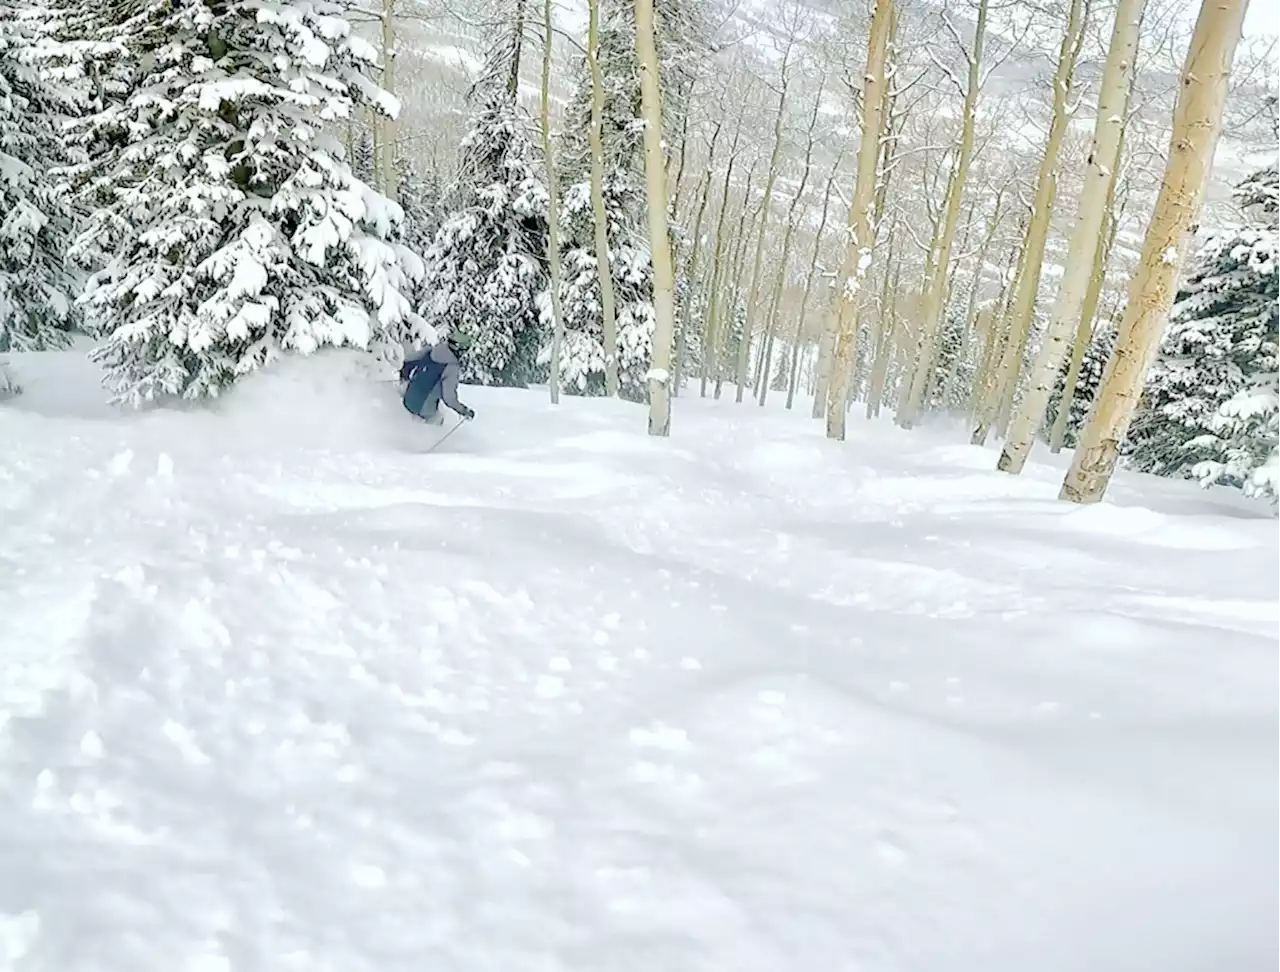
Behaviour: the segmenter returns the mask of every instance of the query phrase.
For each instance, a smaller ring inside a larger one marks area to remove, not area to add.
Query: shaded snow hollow
[[[101,405],[94,369],[74,354],[13,356],[27,394],[0,407],[0,963],[3,972],[473,972],[843,972],[1208,972],[1274,969],[1277,962],[1277,534],[1275,522],[1224,492],[1122,475],[1107,504],[1083,509],[1055,502],[1060,469],[1035,464],[1019,479],[992,472],[994,452],[954,444],[959,433],[853,421],[847,444],[826,443],[816,422],[781,411],[679,398],[671,440],[648,439],[639,407],[571,397],[554,410],[539,392],[463,389],[481,417],[425,456],[438,433],[403,414],[393,385],[373,383],[344,353],[325,353],[254,379],[211,409],[120,415]]]

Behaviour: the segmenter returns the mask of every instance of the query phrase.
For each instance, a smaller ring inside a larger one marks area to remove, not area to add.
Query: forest
[[[1196,5],[1177,0],[877,0],[873,3],[588,0],[584,8],[546,0],[382,0],[18,3],[0,18],[0,355],[61,347],[80,334],[92,340],[113,402],[134,406],[213,396],[278,358],[331,345],[360,347],[393,368],[409,349],[450,333],[469,336],[463,381],[648,403],[650,432],[666,436],[682,395],[809,410],[829,438],[843,439],[849,414],[891,417],[899,427],[963,418],[974,443],[1002,442],[998,469],[1017,475],[1034,448],[1075,451],[1062,496],[1081,503],[1100,499],[1114,465],[1234,487],[1274,504],[1277,488],[1277,57],[1274,37],[1245,31],[1246,0]]]

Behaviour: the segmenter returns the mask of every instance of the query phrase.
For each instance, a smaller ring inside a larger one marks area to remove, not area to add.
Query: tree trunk
[[[991,426],[995,423],[1000,403],[1001,389],[998,382],[998,373],[1010,335],[1013,298],[1020,288],[1020,281],[1026,270],[1025,225],[1022,243],[1011,252],[1011,260],[1015,261],[1011,280],[998,306],[992,311],[990,338],[985,351],[979,377],[975,382],[972,405],[976,426],[971,438],[971,444],[984,445]]]
[[[763,249],[766,237],[773,191],[777,176],[781,154],[783,119],[790,78],[789,69],[789,60],[792,48],[789,42],[783,56],[781,67],[781,80],[778,103],[773,125],[773,142],[764,191],[761,227],[755,246],[747,308],[747,319],[737,361],[737,385],[735,401],[739,403],[743,401],[746,377],[750,360],[750,351],[758,303]]]
[[[609,397],[617,397],[619,390],[617,347],[616,303],[613,284],[606,209],[603,191],[604,165],[603,161],[602,122],[605,98],[602,71],[598,58],[599,34],[599,0],[588,0],[588,33],[586,57],[591,81],[591,113],[589,129],[590,161],[590,188],[594,228],[594,240],[598,281],[601,295],[602,329],[605,375],[605,394]]]
[[[701,180],[700,197],[691,238],[689,264],[685,279],[689,282],[686,291],[687,299],[681,309],[680,316],[681,324],[678,337],[672,388],[673,397],[679,395],[685,372],[685,359],[687,355],[687,331],[689,324],[689,312],[695,290],[700,244],[701,229],[709,197],[710,184],[717,142],[723,123],[722,119],[716,123],[710,143],[706,170]]]
[[[777,327],[777,317],[788,268],[797,220],[795,214],[804,195],[812,172],[814,133],[820,109],[823,90],[821,85],[808,124],[803,168],[801,179],[787,211],[782,249],[779,261],[780,267],[772,296],[766,325],[767,333],[765,348],[765,379],[760,388],[759,403],[762,407],[766,405],[770,384],[768,368]],[[799,318],[803,318],[803,304]]]
[[[749,171],[743,194],[742,215],[742,225],[747,227],[746,232],[736,234],[732,257],[728,270],[728,276],[722,287],[726,299],[719,310],[722,322],[728,314],[730,323],[735,319],[742,290],[741,286],[747,252],[753,239],[761,230],[760,222],[764,217],[763,207],[758,207],[754,215],[748,218],[748,206],[757,157]],[[725,370],[721,367],[717,372],[714,396],[717,400],[721,397]],[[729,332],[727,328],[721,327],[721,344],[725,343]],[[739,374],[735,360],[735,377]],[[748,337],[744,334],[741,338],[745,342]]]
[[[874,213],[877,171],[881,155],[881,139],[885,107],[886,57],[894,12],[894,0],[876,0],[869,33],[862,92],[863,118],[857,165],[856,185],[848,219],[849,235],[846,252],[833,302],[832,314],[837,320],[836,337],[826,396],[826,438],[843,441],[845,437],[848,393],[857,339],[858,305],[862,288],[871,265],[876,231]]]
[[[1030,453],[1073,334],[1077,330],[1098,253],[1102,248],[1103,224],[1118,170],[1130,82],[1133,75],[1145,0],[1120,0],[1100,88],[1094,134],[1074,229],[1070,237],[1065,266],[1042,347],[1033,370],[1029,388],[1002,451],[997,468],[1014,474],[1021,472]]]
[[[1002,186],[996,196],[983,240],[977,252],[972,284],[970,289],[961,331],[961,343],[952,363],[944,391],[944,400],[955,403],[960,396],[960,368],[971,353],[970,348],[975,336],[979,339],[978,347],[980,357],[985,349],[984,333],[977,328],[977,307],[982,278],[990,248],[998,229],[1003,208],[1003,199],[1007,186]],[[974,381],[978,377],[975,368]]]
[[[942,320],[942,303],[946,286],[953,242],[960,215],[962,198],[973,152],[977,103],[981,87],[980,67],[984,42],[989,0],[979,0],[976,16],[973,53],[968,58],[968,69],[962,114],[962,129],[956,162],[948,181],[945,210],[940,237],[933,249],[936,253],[931,271],[927,276],[922,296],[918,338],[919,348],[915,368],[898,417],[898,425],[909,429],[919,415],[928,379],[933,367]]]
[[[659,74],[654,32],[654,0],[636,0],[636,45],[640,72],[648,219],[653,281],[654,326],[648,383],[650,404],[648,431],[653,436],[669,436],[671,419],[669,389],[672,343],[674,331],[674,276],[668,226],[666,190],[666,167],[662,144],[662,117]]]
[[[394,147],[396,135],[396,121],[379,112],[375,117],[375,135],[377,142],[375,148],[376,172],[375,179],[378,189],[394,201],[398,193],[398,174],[394,162]],[[396,86],[394,69],[396,56],[395,31],[395,0],[383,0],[381,19],[381,58],[382,68],[381,85],[385,91],[394,96]]]
[[[872,349],[872,359],[865,413],[867,419],[876,418],[879,414],[884,393],[897,315],[894,309],[896,302],[895,295],[900,282],[901,258],[896,253],[896,240],[894,234],[890,233],[888,254],[885,267],[881,305],[881,312],[887,320],[881,320],[874,332],[875,343]]]
[[[1143,246],[1142,256],[1131,283],[1128,302],[1092,413],[1081,435],[1059,497],[1079,504],[1101,501],[1117,461],[1120,443],[1129,427],[1141,388],[1175,295],[1176,284],[1194,224],[1198,216],[1219,135],[1232,62],[1249,0],[1203,0],[1183,70],[1164,178]]]
[[[1075,63],[1081,46],[1089,5],[1080,0],[1072,0],[1054,79],[1053,113],[1045,150],[1039,168],[1036,193],[1024,243],[1024,265],[1011,308],[1004,351],[994,378],[995,424],[1001,430],[1007,423],[1016,392],[1024,354],[1030,336],[1045,250],[1056,193],[1058,153],[1069,122],[1067,106]]]
[[[1107,219],[1109,226],[1104,243],[1096,248],[1089,285],[1078,321],[1060,404],[1053,426],[1050,438],[1051,453],[1057,454],[1061,451],[1070,419],[1070,414],[1076,392],[1085,353],[1091,340],[1096,312],[1106,275],[1106,269],[1119,224],[1114,215],[1108,212]]]
[[[796,389],[800,356],[799,349],[801,345],[805,321],[813,283],[818,267],[823,238],[829,218],[831,193],[844,155],[843,145],[836,157],[826,182],[819,226],[816,232],[812,255],[806,275],[795,334],[794,351],[786,405],[787,410],[792,408]]]
[[[560,297],[561,267],[558,217],[558,194],[557,175],[550,129],[550,76],[553,37],[552,22],[552,0],[544,0],[544,46],[541,70],[540,126],[548,192],[548,241],[549,293],[553,327],[549,368],[550,402],[558,405],[560,392],[560,368],[564,329]]]
[[[671,220],[676,226],[680,225],[680,217],[687,151],[689,120],[692,113],[688,111],[682,111],[680,119],[680,126],[678,160],[675,176],[670,185],[669,191],[671,202]],[[694,83],[687,95],[692,99]]]
[[[725,222],[730,209],[730,190],[733,171],[737,161],[742,119],[741,112],[738,117],[721,191],[721,203],[715,232],[716,238],[705,306],[703,328],[703,351],[700,386],[700,397],[706,398],[709,378],[713,377],[713,365],[718,365],[718,344],[719,334],[717,326],[720,289],[723,279],[722,259],[724,254]]]

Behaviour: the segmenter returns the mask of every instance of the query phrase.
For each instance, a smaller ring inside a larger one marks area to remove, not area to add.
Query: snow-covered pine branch
[[[371,349],[392,360],[415,322],[411,290],[423,271],[422,259],[396,239],[403,211],[354,175],[334,130],[361,105],[393,115],[399,104],[368,78],[375,50],[353,33],[345,0],[274,3],[263,0],[231,0],[218,6],[147,3],[141,11],[106,10],[97,28],[115,33],[127,51],[133,84],[77,126],[82,143],[108,146],[80,174],[95,207],[81,238],[109,237],[113,245],[108,262],[91,277],[82,299],[105,342],[95,351],[117,399],[134,405],[162,396],[210,396],[285,352],[309,353],[326,344]]]

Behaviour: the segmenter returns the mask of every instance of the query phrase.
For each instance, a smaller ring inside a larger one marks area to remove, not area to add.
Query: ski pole
[[[438,447],[464,424],[466,419],[460,416],[457,423],[450,429],[434,444],[425,450],[423,454],[429,453],[433,451]]]

